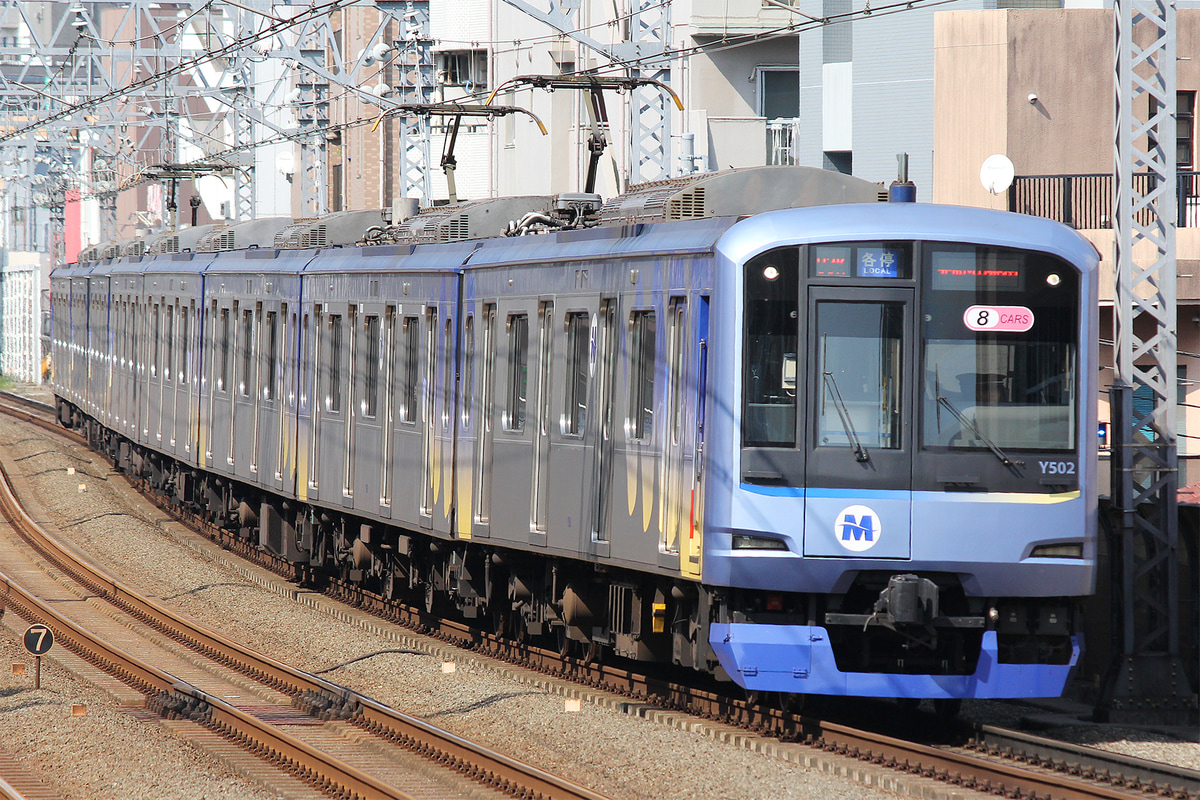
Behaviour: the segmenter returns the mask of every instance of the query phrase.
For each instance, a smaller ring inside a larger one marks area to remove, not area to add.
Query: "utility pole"
[[[1177,381],[1176,231],[1177,187],[1175,155],[1176,69],[1176,12],[1174,0],[1115,0],[1115,159],[1114,258],[1116,266],[1115,323],[1115,376],[1111,397],[1115,439],[1112,457],[1114,509],[1118,517],[1111,555],[1118,567],[1119,583],[1113,590],[1120,599],[1119,652],[1111,667],[1097,713],[1131,720],[1144,716],[1162,719],[1186,713],[1185,700],[1192,696],[1180,659],[1177,492],[1178,484],[1176,425]],[[1153,260],[1139,264],[1133,257],[1138,244],[1153,251]]]

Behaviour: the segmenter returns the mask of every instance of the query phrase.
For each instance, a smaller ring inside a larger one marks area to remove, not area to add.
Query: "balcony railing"
[[[800,120],[792,118],[781,118],[766,121],[767,139],[767,165],[782,165],[791,166],[796,164],[796,146],[798,141]]]
[[[1112,228],[1113,186],[1113,174],[1072,174],[1068,175],[1016,176],[1009,192],[1009,210],[1054,219],[1077,229]],[[1177,172],[1178,209],[1177,227],[1200,227],[1200,172]],[[1153,189],[1152,177],[1148,174],[1134,175],[1135,189],[1144,196]],[[1149,223],[1148,215],[1140,222]]]

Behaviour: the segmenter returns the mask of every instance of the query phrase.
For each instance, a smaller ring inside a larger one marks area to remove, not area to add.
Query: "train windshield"
[[[924,250],[922,305],[923,376],[921,438],[924,448],[972,449],[1075,450],[1076,444],[1078,281],[1075,272],[1064,263],[1044,254],[974,245],[927,244]]]

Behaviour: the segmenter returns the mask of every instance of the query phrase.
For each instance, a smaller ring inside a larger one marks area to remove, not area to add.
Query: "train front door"
[[[899,559],[910,557],[911,497],[915,365],[913,291],[906,288],[855,288],[811,286],[807,289],[807,405],[804,424],[806,488],[804,555]]]

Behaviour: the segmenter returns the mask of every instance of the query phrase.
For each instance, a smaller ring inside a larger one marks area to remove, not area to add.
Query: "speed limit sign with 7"
[[[53,632],[46,625],[36,624],[29,627],[24,634],[23,643],[26,650],[32,655],[39,656],[46,654],[51,648],[54,642]]]

